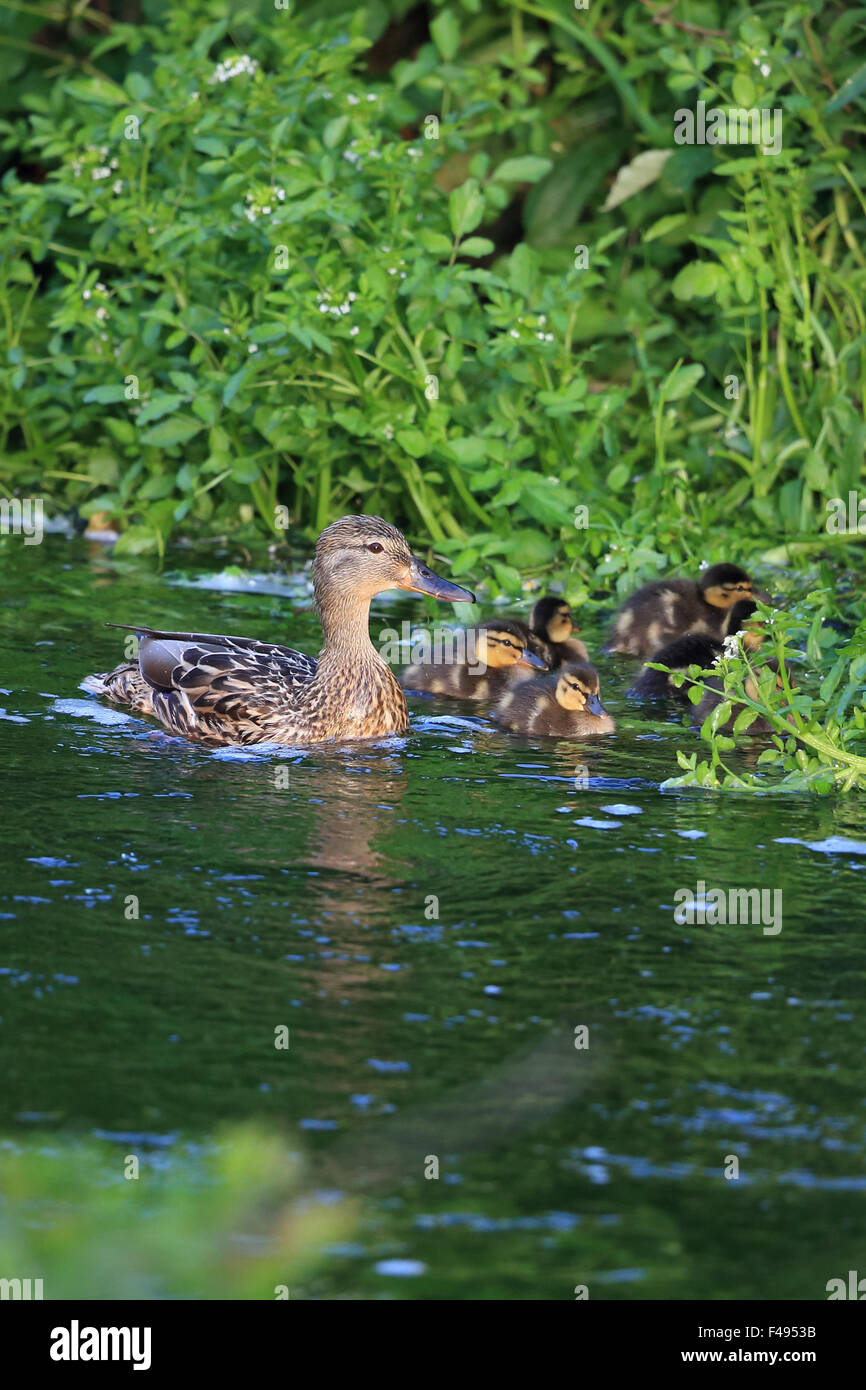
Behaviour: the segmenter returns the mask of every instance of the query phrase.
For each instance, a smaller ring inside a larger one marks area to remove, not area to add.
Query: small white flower
[[[96,309],[95,316],[99,321],[104,321],[108,316],[108,312],[106,308],[101,306]]]
[[[103,293],[107,293],[107,288],[103,282],[97,282],[95,287],[97,291]]]
[[[85,289],[82,293],[83,300],[89,300],[91,297],[91,292],[89,289]]]
[[[410,146],[407,150],[408,155],[413,158],[418,158],[422,156],[423,151],[415,147]]]
[[[357,325],[350,327],[350,336],[354,336],[358,335],[359,331],[359,327]]]
[[[519,331],[512,329],[510,332],[510,336],[516,339],[519,339]]]
[[[92,180],[97,181],[110,177],[111,171],[108,166],[98,166],[92,170]]]
[[[550,334],[545,335],[545,340],[549,342],[554,342],[554,336],[551,332]]]
[[[377,102],[378,98],[377,94],[373,93],[368,93],[366,98],[368,102]]]
[[[112,189],[113,193],[117,195],[122,192],[124,187],[123,180],[117,179],[112,185]]]
[[[352,93],[348,93],[346,99],[348,105],[354,106],[359,104],[360,98]]]
[[[251,343],[248,348],[248,353],[253,354],[258,351],[258,347],[255,343]]]

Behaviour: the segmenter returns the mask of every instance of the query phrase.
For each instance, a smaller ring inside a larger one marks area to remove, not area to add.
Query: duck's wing
[[[211,634],[169,632],[131,625],[111,624],[135,632],[139,638],[138,660],[141,673],[150,686],[160,694],[183,693],[194,710],[225,716],[243,717],[244,713],[280,705],[311,682],[317,671],[316,659],[293,649],[250,639]]]

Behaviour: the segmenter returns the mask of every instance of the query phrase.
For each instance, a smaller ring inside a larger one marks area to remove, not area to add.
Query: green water
[[[294,1297],[570,1299],[579,1283],[595,1298],[823,1298],[827,1279],[866,1268],[863,1066],[865,808],[861,800],[659,791],[692,735],[627,701],[628,663],[601,660],[603,702],[621,722],[617,736],[589,745],[516,739],[495,730],[478,707],[414,702],[411,736],[371,746],[219,754],[182,743],[143,720],[110,713],[76,688],[81,677],[122,659],[121,636],[101,626],[109,620],[259,636],[318,650],[316,618],[282,597],[186,587],[82,543],[49,538],[38,548],[12,543],[0,554],[4,787],[0,1007],[3,1078],[0,1138],[100,1134],[123,1155],[132,1144],[175,1162],[229,1121],[255,1117],[282,1129],[308,1154],[314,1185],[357,1198],[353,1227]],[[782,889],[783,930],[770,936],[759,926],[677,926],[672,915],[676,890],[707,886]],[[412,600],[374,604],[372,630],[433,612]],[[212,555],[185,569],[187,579],[222,566]],[[290,1050],[274,1050],[274,1028],[290,1027]],[[574,1028],[588,1026],[589,1049],[574,1048]],[[739,1180],[725,1180],[727,1155],[739,1158]],[[439,1158],[439,1180],[424,1179],[428,1155]],[[583,626],[592,651],[599,631]]]

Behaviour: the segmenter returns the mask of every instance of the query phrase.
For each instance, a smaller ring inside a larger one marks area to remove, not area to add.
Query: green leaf
[[[493,179],[499,182],[537,182],[553,169],[553,161],[547,158],[533,155],[526,155],[507,159],[499,166],[493,175]]]
[[[866,88],[866,62],[864,62],[845,82],[836,94],[826,104],[825,111],[829,114],[835,112],[860,95]]]
[[[235,372],[229,379],[224,388],[223,393],[223,404],[229,405],[240,389],[246,378],[248,369],[244,367]]]
[[[416,428],[407,428],[396,432],[396,440],[406,452],[416,459],[423,457],[430,452],[430,446],[426,437],[423,432]]]
[[[146,425],[178,409],[184,403],[185,395],[158,394],[142,408],[137,418],[138,427]]]
[[[750,76],[739,72],[733,79],[732,89],[736,107],[750,109],[754,107],[756,98],[755,86]]]
[[[89,78],[72,80],[66,83],[66,91],[77,99],[86,103],[107,106],[128,105],[129,98],[124,90],[107,80],[100,78]]]
[[[643,242],[648,243],[667,234],[685,224],[688,220],[688,215],[683,213],[666,215],[654,223],[643,235]]]
[[[348,116],[342,115],[330,120],[323,131],[323,142],[326,148],[331,149],[336,148],[342,141],[348,128],[349,122]]]
[[[451,228],[455,238],[461,238],[476,228],[482,220],[484,209],[484,201],[477,180],[470,178],[452,191],[449,198],[449,216]]]
[[[707,297],[716,295],[729,282],[727,272],[719,265],[709,262],[694,261],[684,267],[673,281],[672,290],[675,297],[681,300],[689,300],[696,297]]]
[[[443,59],[448,63],[454,59],[459,49],[460,33],[459,21],[451,10],[445,8],[430,24],[430,33],[437,48]]]
[[[539,265],[540,264],[538,254],[526,244],[521,242],[516,246],[509,259],[508,280],[511,287],[526,299],[530,299],[536,283]]]
[[[618,171],[613,185],[600,211],[606,212],[611,210],[658,179],[674,150],[649,150],[644,152]]]
[[[128,73],[125,79],[125,89],[135,102],[145,102],[152,93],[152,85],[149,79],[143,74],[137,71],[133,71]]]
[[[83,400],[84,404],[97,403],[104,404],[122,402],[125,398],[125,387],[123,383],[104,385],[93,388],[84,395]]]
[[[474,257],[488,256],[496,250],[495,243],[486,238],[477,236],[468,238],[461,243],[460,250],[461,255],[466,255]]]
[[[204,427],[202,422],[189,415],[177,415],[163,421],[146,432],[142,437],[142,443],[163,447],[170,447],[187,441],[201,431]]]
[[[705,374],[705,368],[699,364],[690,364],[674,370],[662,386],[662,392],[666,401],[673,401],[681,399],[692,391]]]

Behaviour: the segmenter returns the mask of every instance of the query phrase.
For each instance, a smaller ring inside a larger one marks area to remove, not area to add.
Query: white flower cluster
[[[272,214],[274,210],[270,203],[261,203],[253,193],[246,193],[245,198],[248,205],[244,211],[244,215],[250,223],[254,223],[259,215],[267,216]],[[286,197],[285,190],[280,187],[274,187],[273,196],[277,202],[284,202]]]
[[[243,53],[237,60],[228,60],[218,63],[213,74],[210,79],[210,83],[224,83],[235,77],[244,74],[253,75],[259,67],[258,61]]]
[[[118,161],[116,157],[109,159],[109,146],[88,145],[86,151],[88,155],[98,154],[98,160],[90,170],[91,180],[97,182],[110,178],[112,174],[118,167]],[[84,171],[85,159],[74,159],[70,166],[73,177],[78,179]],[[116,179],[112,186],[113,192],[118,193],[123,189],[123,180]]]
[[[554,342],[554,335],[551,333],[540,331],[547,322],[546,315],[538,315],[537,323],[539,327],[535,334],[537,340],[544,342]],[[513,328],[509,330],[509,335],[515,339],[520,339],[521,335],[517,329]],[[517,324],[524,325],[526,321],[522,315],[517,320]]]
[[[330,303],[331,291],[326,289],[317,296],[317,306],[321,313],[329,313],[336,316],[345,315],[351,313],[351,307],[357,298],[356,292],[348,292],[345,300],[339,305]],[[358,331],[354,329],[353,334]]]
[[[723,644],[723,656],[726,658],[736,658],[739,654],[739,639],[744,635],[741,631],[735,634],[730,634],[725,637]]]

